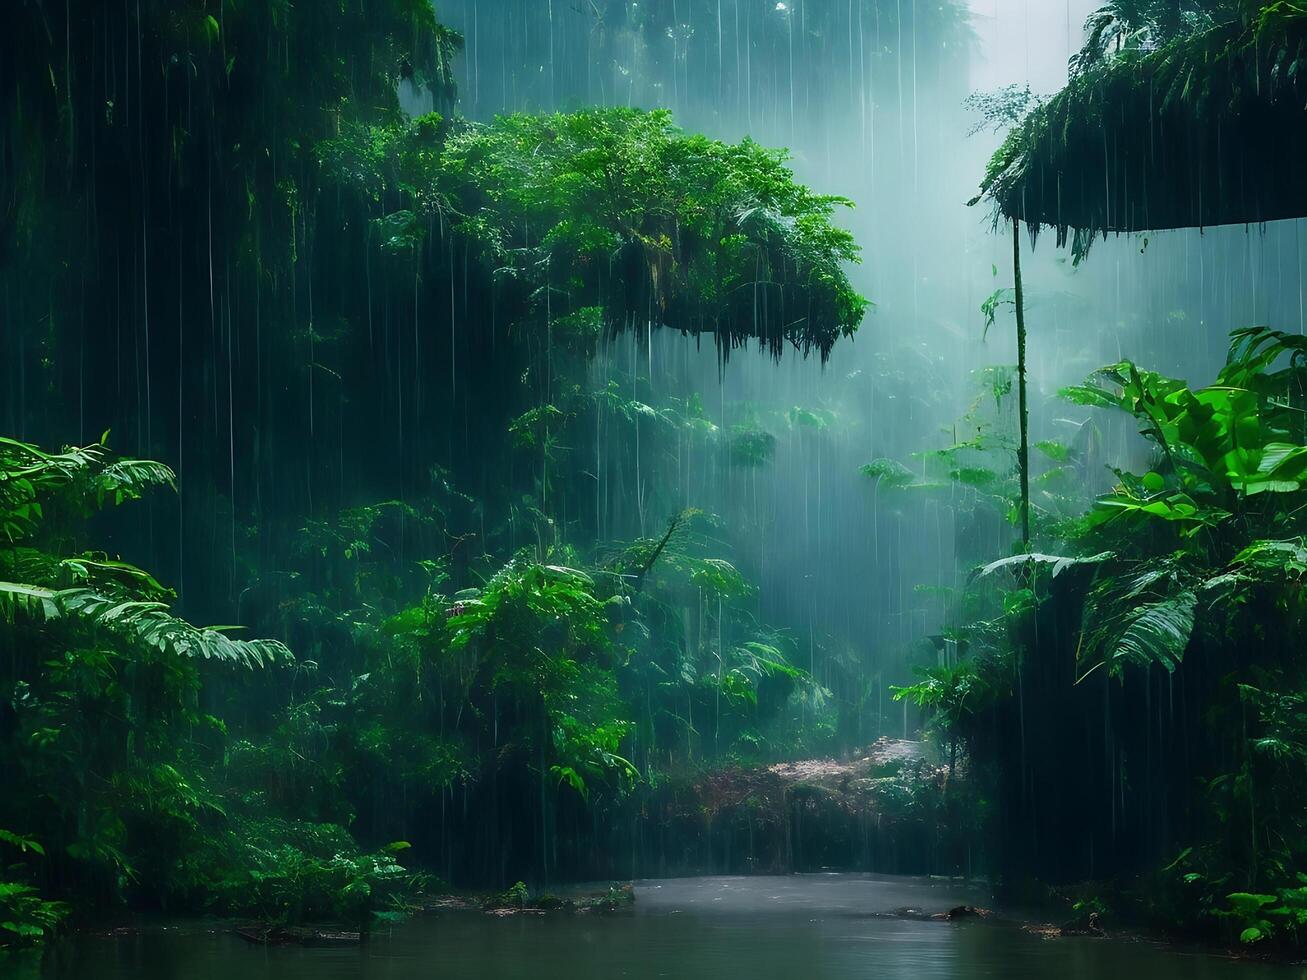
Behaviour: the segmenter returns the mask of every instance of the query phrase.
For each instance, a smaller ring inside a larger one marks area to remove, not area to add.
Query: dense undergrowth
[[[1248,943],[1297,945],[1303,924],[1304,792],[1307,686],[1296,644],[1302,625],[1304,446],[1303,401],[1307,348],[1301,337],[1259,328],[1235,332],[1227,365],[1213,384],[1200,388],[1121,362],[1062,392],[1063,399],[1091,409],[1070,445],[1044,444],[1045,465],[1034,481],[1038,551],[984,564],[955,602],[955,627],[937,639],[938,656],[919,682],[898,692],[925,709],[952,756],[961,751],[993,792],[998,868],[1012,884],[1098,882],[1071,891],[1081,897],[1099,895],[1121,916]],[[976,520],[1014,519],[1016,501],[1010,439],[990,438],[942,452],[941,478],[975,488]],[[1152,448],[1151,468],[1141,473],[1115,466],[1116,485],[1085,509],[1066,494],[1091,451],[1101,411],[1127,413]],[[899,482],[905,490],[924,488],[910,477]]]
[[[707,518],[686,511],[660,537],[611,548],[585,570],[566,546],[527,549],[472,588],[451,588],[446,560],[414,562],[410,587],[397,580],[383,522],[397,515],[418,526],[433,518],[397,504],[344,515],[340,525],[304,529],[304,564],[267,625],[294,639],[299,659],[279,642],[239,639],[232,626],[198,630],[168,613],[175,596],[145,571],[88,548],[82,522],[89,513],[175,481],[166,467],[113,456],[101,444],[54,454],[6,440],[1,484],[6,545],[0,597],[6,699],[0,761],[9,791],[0,809],[9,856],[11,933],[36,939],[66,911],[64,905],[36,899],[35,887],[85,908],[197,909],[286,921],[332,919],[366,923],[373,915],[400,912],[422,889],[428,876],[401,866],[414,842],[425,866],[446,867],[460,880],[491,881],[526,866],[531,852],[550,855],[542,874],[588,867],[592,813],[616,813],[634,788],[697,756],[716,760],[772,757],[799,747],[792,711],[819,717],[824,691],[790,661],[789,640],[757,624],[749,613],[750,587],[730,563],[712,554]],[[374,854],[361,851],[354,837],[394,841]],[[448,841],[476,844],[456,854]]]
[[[5,228],[0,263],[9,302],[2,403],[11,440],[0,443],[0,848],[4,942],[40,941],[69,915],[81,923],[128,910],[199,911],[276,921],[369,921],[402,913],[438,880],[487,887],[628,869],[648,795],[713,763],[766,760],[832,741],[837,711],[827,690],[798,666],[794,638],[758,619],[755,588],[732,562],[723,526],[669,476],[690,452],[748,470],[767,461],[767,432],[720,430],[695,396],[658,392],[637,364],[596,377],[590,364],[623,336],[664,328],[713,336],[723,358],[744,342],[821,354],[856,329],[867,308],[843,270],[858,250],[832,218],[843,202],[798,185],[779,152],[683,134],[663,112],[600,110],[472,123],[457,116],[451,63],[462,43],[422,2],[217,5],[197,2],[74,9],[26,2],[6,7],[0,28],[15,56],[0,67]],[[193,627],[179,612],[240,625]],[[403,113],[400,96],[425,103],[426,114]]]
[[[190,3],[78,10],[20,1],[0,14],[19,57],[0,60],[3,285],[8,333],[1,381],[0,579],[0,945],[38,943],[65,925],[141,910],[367,925],[405,915],[441,887],[507,888],[488,902],[520,906],[526,881],[611,877],[652,870],[884,867],[1045,882],[1112,910],[1251,944],[1298,944],[1307,921],[1307,682],[1297,652],[1307,560],[1307,342],[1262,328],[1238,332],[1216,383],[1200,389],[1122,361],[1063,393],[1079,414],[1069,438],[1037,443],[1032,493],[1036,553],[1010,554],[1019,505],[1012,372],[990,368],[952,443],[913,462],[878,459],[864,467],[875,508],[911,493],[948,495],[969,584],[922,598],[947,610],[950,626],[920,643],[921,681],[892,692],[927,718],[939,755],[867,756],[819,774],[779,774],[773,762],[864,749],[894,710],[858,651],[816,655],[822,641],[768,620],[730,532],[782,437],[819,455],[838,414],[825,405],[715,413],[697,393],[654,383],[653,332],[712,335],[721,362],[743,344],[827,357],[868,311],[844,270],[859,252],[835,216],[848,202],[803,188],[777,151],[684,134],[665,113],[616,108],[470,122],[459,117],[450,65],[462,42],[422,2]],[[1228,3],[1108,5],[1074,66],[1079,86],[1230,23]],[[1102,457],[1107,416],[1122,416],[1146,439],[1146,466]],[[885,364],[877,383],[935,410],[912,365]],[[653,11],[620,31],[665,33]],[[925,12],[954,23],[956,3]]]
[[[938,732],[985,774],[997,802],[998,866],[1011,882],[1048,882],[1103,912],[1259,948],[1301,948],[1307,842],[1303,823],[1307,680],[1295,642],[1302,626],[1305,347],[1302,337],[1257,326],[1233,333],[1226,364],[1212,384],[1200,388],[1122,360],[1061,393],[1063,399],[1091,410],[1068,445],[1052,444],[1034,487],[1038,548],[996,561],[973,554],[979,569],[955,610],[956,624],[921,682],[898,693],[932,712]],[[1299,4],[1210,0],[1128,3],[1113,0],[1092,13],[1066,89],[1046,101],[1022,93],[982,106],[988,119],[1014,128],[991,162],[983,187],[1002,218],[1055,227],[1063,243],[1073,227],[1077,261],[1097,234],[1300,216],[1302,204],[1289,141],[1301,130],[1300,72],[1304,12]],[[1105,412],[1130,417],[1146,443],[1130,462],[1108,459],[1115,481],[1088,506],[1066,506],[1066,475],[1086,477]],[[1014,496],[1004,457],[1011,445],[990,443],[987,461],[947,473],[952,481],[995,489],[977,511],[1012,511]],[[1255,194],[1228,194],[1230,173],[1257,174]],[[1001,291],[986,306],[991,322]]]

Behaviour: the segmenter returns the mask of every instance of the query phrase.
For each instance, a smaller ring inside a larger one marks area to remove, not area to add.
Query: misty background
[[[930,654],[920,642],[950,619],[949,588],[959,585],[980,553],[998,558],[1012,547],[1011,528],[959,526],[959,501],[945,495],[885,492],[858,469],[876,458],[921,467],[919,455],[959,440],[958,421],[980,396],[984,368],[1016,363],[1009,307],[986,332],[980,304],[1012,280],[1011,229],[997,229],[985,206],[967,207],[1001,134],[974,130],[980,120],[962,105],[968,95],[1017,84],[1045,96],[1061,88],[1095,0],[972,0],[962,17],[939,0],[901,0],[889,21],[866,0],[795,0],[761,5],[744,0],[647,0],[645,5],[566,0],[444,0],[437,13],[467,39],[459,73],[462,111],[476,120],[511,111],[567,110],[600,103],[669,108],[683,129],[789,149],[797,176],[818,191],[848,197],[855,207],[840,216],[864,250],[853,283],[876,304],[855,339],[839,342],[826,365],[792,352],[778,361],[753,348],[734,351],[724,366],[713,348],[667,330],[615,340],[595,367],[596,379],[631,385],[647,396],[700,394],[707,415],[724,430],[760,425],[777,436],[774,462],[758,469],[735,466],[722,454],[687,454],[678,462],[680,503],[723,515],[725,535],[742,565],[760,582],[759,616],[785,625],[819,679],[836,687],[858,686],[867,700],[862,736],[903,733],[912,723],[883,693]],[[1100,240],[1078,268],[1050,236],[1022,243],[1028,307],[1032,440],[1074,440],[1078,422],[1056,410],[1056,390],[1124,357],[1165,374],[1208,383],[1223,361],[1229,330],[1255,324],[1306,331],[1304,221]],[[658,534],[671,514],[647,505],[641,475],[607,473],[602,452],[593,469],[609,535]],[[1100,432],[1090,492],[1110,486],[1107,463],[1126,463],[1146,452],[1124,420]]]

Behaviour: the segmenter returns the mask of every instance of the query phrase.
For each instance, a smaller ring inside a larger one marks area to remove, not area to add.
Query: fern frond
[[[176,490],[176,475],[170,468],[158,462],[128,458],[114,458],[103,444],[68,448],[58,453],[47,452],[35,446],[0,436],[0,539],[12,543],[30,538],[38,531],[45,516],[44,503],[56,498],[77,511],[87,513],[111,503],[115,505],[142,497],[147,490],[162,486]]]
[[[125,458],[117,460],[93,476],[92,485],[100,503],[111,500],[116,504],[131,499],[139,499],[147,490],[160,487],[176,490],[176,475],[172,469],[156,461]]]
[[[39,624],[66,624],[69,628],[94,636],[108,636],[129,649],[153,651],[165,655],[219,661],[252,669],[294,659],[289,649],[281,641],[263,639],[247,640],[233,639],[215,629],[197,627],[171,614],[166,604],[159,602],[111,597],[87,588],[56,590],[18,583],[0,582],[0,620],[11,623],[25,620]]]

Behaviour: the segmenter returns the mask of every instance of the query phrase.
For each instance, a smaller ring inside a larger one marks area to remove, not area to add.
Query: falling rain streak
[[[1298,3],[1203,0],[377,0],[329,4],[138,0],[86,5],[28,0],[0,15],[0,781],[0,949],[24,947],[23,969],[58,978],[272,970],[308,976],[311,961],[256,958],[244,945],[373,943],[356,967],[441,961],[451,975],[722,975],[1046,975],[1084,962],[1093,974],[1285,976],[1307,937],[1307,670],[1298,654],[1307,553],[1306,14]],[[1194,958],[1111,938],[1144,926],[1199,944],[1264,953],[1265,964]],[[230,935],[152,930],[157,914],[236,922]],[[139,947],[100,932],[110,918],[141,926]],[[831,879],[710,877],[844,871]],[[739,913],[740,936],[723,940],[716,916]],[[957,878],[948,885],[854,874]]]

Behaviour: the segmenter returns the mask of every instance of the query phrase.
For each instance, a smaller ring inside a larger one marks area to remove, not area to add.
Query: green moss
[[[1170,38],[1162,36],[1156,48],[1128,46],[1114,57],[1087,60],[1062,91],[1031,112],[990,160],[980,195],[993,203],[997,217],[1055,228],[1060,245],[1073,235],[1077,254],[1083,254],[1096,234],[1257,222],[1307,215],[1307,186],[1300,177],[1307,152],[1307,112],[1307,12],[1295,3],[1225,4]]]

